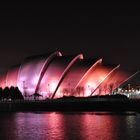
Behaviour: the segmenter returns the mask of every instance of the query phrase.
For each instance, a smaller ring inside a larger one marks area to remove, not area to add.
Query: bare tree
[[[98,95],[101,95],[102,93],[102,88],[100,86]]]
[[[69,89],[67,88],[65,88],[62,90],[63,96],[68,96],[69,92]]]
[[[110,84],[109,85],[109,93],[112,94],[114,86],[114,84],[112,83]]]

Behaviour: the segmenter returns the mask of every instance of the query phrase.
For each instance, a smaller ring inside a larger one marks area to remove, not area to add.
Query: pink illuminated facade
[[[42,99],[51,98],[57,98],[67,96],[84,97],[98,95],[104,95],[108,94],[114,90],[130,77],[130,74],[124,72],[120,69],[120,65],[114,66],[107,66],[102,63],[102,59],[95,60],[89,59],[84,59],[83,55],[81,54],[74,56],[64,56],[59,52],[54,52],[54,53],[43,55],[30,57],[25,59],[20,66],[13,67],[6,73],[0,76],[0,87],[4,88],[14,86],[19,88],[23,95],[23,96],[30,97],[36,92],[42,95]]]
[[[6,85],[6,86],[10,88],[12,86],[16,87],[17,85],[17,81],[19,69],[19,66],[15,66],[10,69],[9,70],[6,75],[6,81],[5,79]]]

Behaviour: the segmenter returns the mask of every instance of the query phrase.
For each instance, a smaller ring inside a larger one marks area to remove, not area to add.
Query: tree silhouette
[[[10,88],[6,87],[4,89],[0,88],[0,100],[4,100],[2,99],[6,100],[10,100],[8,99],[15,100],[23,100],[24,99],[22,95],[22,94],[18,88],[19,87],[15,87],[11,86]]]

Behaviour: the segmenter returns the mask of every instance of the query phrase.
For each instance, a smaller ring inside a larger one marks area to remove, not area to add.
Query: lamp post
[[[25,85],[25,81],[23,81],[23,94],[26,100],[27,94],[26,89],[27,91],[27,86]]]

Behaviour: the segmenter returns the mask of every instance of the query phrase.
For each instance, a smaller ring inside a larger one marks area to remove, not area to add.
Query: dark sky
[[[11,3],[13,4],[1,4],[0,7],[0,70],[1,72],[8,68],[11,65],[17,64],[21,62],[26,56],[45,53],[57,50],[61,50],[63,54],[71,54],[84,53],[84,56],[94,58],[99,57],[104,58],[105,63],[121,64],[123,68],[135,71],[140,68],[140,5],[135,4],[111,3],[93,3],[95,4],[87,3],[74,4],[70,3],[68,4],[64,3],[46,4],[44,3],[40,4],[36,3],[32,4],[17,4]]]

